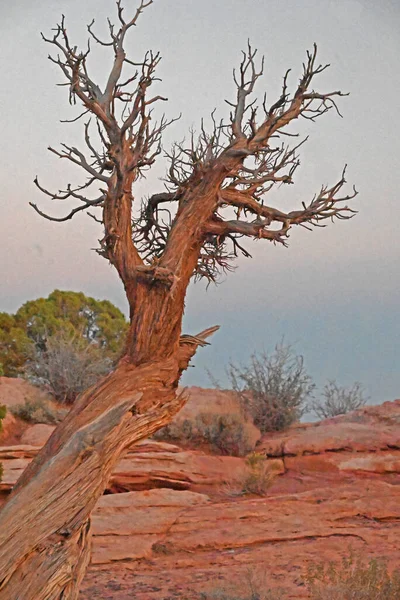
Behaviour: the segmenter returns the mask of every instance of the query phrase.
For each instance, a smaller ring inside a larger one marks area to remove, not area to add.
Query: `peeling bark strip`
[[[83,210],[105,229],[97,251],[115,267],[124,286],[130,309],[130,324],[124,354],[115,371],[81,395],[66,418],[21,477],[0,516],[0,600],[75,600],[90,557],[90,514],[107,483],[112,468],[126,447],[148,436],[170,421],[186,400],[176,394],[179,378],[198,348],[218,328],[211,328],[194,337],[181,335],[186,290],[193,275],[215,281],[221,272],[232,270],[232,262],[238,254],[251,255],[242,245],[243,236],[287,245],[291,227],[324,227],[327,220],[352,218],[355,211],[346,204],[358,193],[342,194],[345,172],[334,186],[325,186],[309,201],[301,203],[302,209],[286,213],[267,205],[265,195],[277,184],[291,184],[299,162],[298,151],[303,141],[290,148],[285,141],[295,135],[286,128],[300,117],[313,120],[337,106],[336,101],[342,92],[318,93],[311,86],[314,78],[328,67],[316,64],[317,48],[308,53],[297,87],[290,93],[286,72],[280,97],[269,107],[265,99],[257,109],[252,93],[263,72],[263,60],[256,66],[256,51],[248,45],[234,78],[237,93],[228,122],[217,122],[212,114],[213,129],[208,133],[202,124],[197,141],[193,134],[188,145],[176,144],[167,156],[169,161],[167,191],[153,195],[144,202],[138,217],[133,220],[134,183],[155,161],[161,150],[162,133],[171,122],[163,117],[157,122],[152,114],[154,106],[167,99],[159,95],[149,96],[149,87],[158,80],[156,71],[161,55],[149,51],[141,61],[127,59],[124,46],[126,36],[153,0],[142,0],[131,20],[125,19],[122,0],[116,0],[118,28],[109,21],[109,40],[100,40],[90,23],[87,30],[94,43],[110,48],[115,57],[103,91],[89,75],[87,60],[91,47],[81,52],[70,42],[63,16],[51,38],[42,38],[55,49],[55,55],[48,58],[60,68],[69,90],[69,102],[82,104],[83,110],[73,121],[90,116],[84,127],[85,152],[63,143],[61,150],[48,149],[59,158],[79,166],[87,175],[87,182],[74,188],[71,184],[55,193],[48,190],[35,178],[36,187],[53,200],[71,200],[78,203],[65,217],[54,218],[31,203],[38,214],[54,222],[66,221]]]

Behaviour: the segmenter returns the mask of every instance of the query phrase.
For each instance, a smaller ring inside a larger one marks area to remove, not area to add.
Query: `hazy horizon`
[[[318,43],[320,61],[332,65],[314,84],[321,91],[340,89],[351,94],[339,101],[343,120],[332,111],[314,123],[301,124],[300,131],[311,136],[301,152],[302,163],[289,190],[283,187],[271,196],[276,207],[298,206],[310,199],[323,183],[335,183],[347,162],[347,181],[360,191],[353,205],[359,212],[354,219],[310,232],[300,228],[292,231],[288,250],[263,241],[248,243],[253,259],[239,259],[237,272],[230,274],[220,286],[191,285],[186,303],[185,332],[194,333],[215,323],[222,326],[209,348],[199,349],[194,364],[182,380],[189,385],[210,385],[205,368],[223,381],[223,369],[230,359],[244,361],[253,351],[270,350],[283,338],[305,357],[306,366],[320,387],[329,378],[346,385],[360,380],[374,404],[400,397],[399,345],[399,276],[400,241],[397,231],[400,220],[397,195],[400,130],[395,104],[400,92],[400,79],[396,76],[400,45],[400,6],[397,1],[347,0],[283,0],[279,4],[270,0],[202,0],[155,0],[130,36],[128,46],[130,57],[141,57],[147,48],[159,49],[163,57],[157,91],[170,99],[162,108],[170,118],[182,113],[182,118],[167,130],[163,143],[168,150],[173,140],[180,140],[216,107],[219,114],[226,114],[225,98],[233,98],[232,68],[237,65],[248,37],[266,58],[265,74],[257,87],[259,99],[267,91],[269,102],[277,98],[285,69],[292,67],[291,88],[296,84],[307,49]],[[55,67],[46,58],[50,48],[41,40],[39,31],[48,34],[64,12],[71,40],[83,46],[86,38],[85,27],[94,16],[101,32],[107,16],[116,17],[113,0],[38,0],[34,4],[25,0],[0,7],[3,61],[0,67],[3,83],[0,93],[3,151],[0,167],[2,190],[0,230],[4,248],[0,311],[14,312],[24,301],[49,294],[54,288],[79,291],[97,298],[107,298],[127,312],[122,283],[109,265],[93,251],[102,229],[85,215],[66,223],[51,223],[40,218],[27,204],[32,200],[48,211],[60,211],[32,185],[37,174],[45,187],[59,189],[83,176],[45,150],[64,141],[80,145],[82,124],[66,125],[58,121],[78,115],[68,104],[67,88],[55,86],[63,80]],[[161,156],[153,172],[134,189],[136,198],[162,190],[166,164]],[[93,47],[94,75],[102,81],[107,54]],[[138,3],[125,0],[126,13]]]

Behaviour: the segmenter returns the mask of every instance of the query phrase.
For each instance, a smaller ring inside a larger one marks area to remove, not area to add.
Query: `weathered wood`
[[[185,394],[176,395],[176,385],[181,369],[185,368],[200,342],[216,330],[212,328],[196,336],[195,343],[183,339],[177,358],[136,367],[123,360],[116,370],[81,396],[77,403],[21,477],[1,513],[0,526],[0,600],[75,600],[90,557],[90,515],[98,499],[103,492],[115,463],[128,446],[148,436],[167,423],[186,401]]]

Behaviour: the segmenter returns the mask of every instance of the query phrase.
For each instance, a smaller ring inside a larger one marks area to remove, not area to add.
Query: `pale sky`
[[[303,229],[292,231],[289,250],[264,241],[249,243],[254,259],[240,259],[237,270],[219,286],[208,289],[201,283],[191,287],[186,304],[185,331],[192,333],[216,323],[222,326],[211,347],[199,351],[194,365],[183,378],[186,384],[209,385],[205,367],[223,380],[223,367],[230,359],[245,361],[252,351],[269,350],[284,336],[304,357],[309,371],[321,386],[329,377],[346,386],[357,380],[364,384],[373,404],[400,397],[399,277],[400,237],[399,189],[400,121],[398,116],[400,37],[400,2],[394,0],[155,0],[129,38],[128,49],[131,58],[140,58],[147,47],[162,51],[158,91],[170,99],[163,107],[168,116],[183,115],[165,134],[165,147],[182,138],[214,109],[226,115],[225,98],[232,99],[234,92],[231,75],[248,38],[266,58],[265,75],[258,85],[259,98],[266,91],[271,102],[277,98],[283,73],[292,66],[292,85],[296,84],[307,49],[317,42],[321,62],[332,64],[314,85],[320,92],[340,89],[351,93],[340,101],[342,120],[333,112],[301,128],[301,132],[310,134],[293,187],[280,189],[271,199],[278,208],[286,209],[308,201],[323,183],[336,183],[346,162],[348,184],[355,184],[360,192],[353,205],[360,213],[351,221],[337,223],[311,233]],[[41,40],[39,31],[48,34],[64,12],[71,39],[82,46],[86,40],[85,27],[94,16],[102,32],[106,16],[116,17],[113,0],[22,0],[12,3],[0,0],[1,80],[0,92],[2,159],[0,164],[1,194],[0,230],[3,250],[1,278],[0,311],[15,311],[24,301],[49,294],[54,288],[80,291],[98,298],[108,298],[126,311],[122,285],[109,265],[92,251],[102,231],[87,215],[59,225],[43,220],[27,205],[30,200],[58,213],[31,183],[37,174],[45,187],[63,188],[68,182],[80,182],[83,175],[45,150],[64,141],[77,146],[82,138],[80,125],[62,125],[59,120],[78,115],[69,107],[66,88],[54,86],[63,81],[55,66],[46,59],[50,48]],[[136,197],[160,191],[166,164],[161,157],[153,173],[135,189]],[[92,66],[94,75],[100,83],[111,57],[94,47]],[[126,13],[136,8],[136,2],[125,0]]]

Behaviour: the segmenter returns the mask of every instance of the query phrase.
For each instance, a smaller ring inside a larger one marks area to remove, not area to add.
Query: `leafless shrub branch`
[[[56,334],[48,338],[45,350],[37,349],[25,366],[25,375],[28,380],[50,393],[58,401],[65,404],[71,404],[80,393],[92,385],[102,376],[108,373],[112,368],[112,363],[95,345],[75,337],[67,337],[63,334]]]
[[[359,382],[355,382],[352,386],[346,388],[338,385],[336,382],[331,380],[324,387],[320,398],[316,398],[310,403],[310,408],[319,419],[323,419],[338,416],[360,408],[366,404],[368,398],[364,394],[363,386]]]
[[[262,433],[284,429],[298,421],[305,412],[308,398],[312,395],[315,386],[305,368],[303,357],[295,354],[291,346],[281,343],[276,346],[274,352],[270,354],[264,352],[260,354],[253,354],[248,365],[239,365],[231,363],[228,369],[228,373],[232,387],[237,394],[242,405]]]

